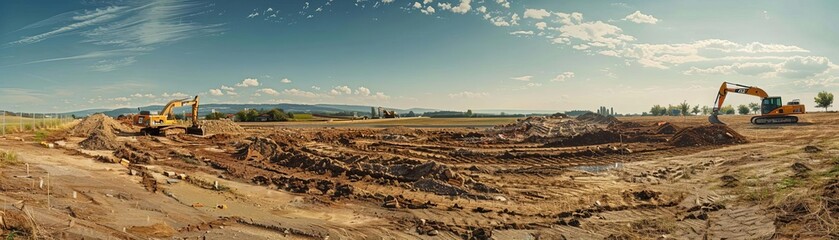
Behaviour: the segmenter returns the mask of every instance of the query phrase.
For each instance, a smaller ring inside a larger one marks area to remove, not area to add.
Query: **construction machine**
[[[750,95],[760,97],[761,101],[760,105],[761,115],[752,117],[751,124],[767,124],[794,123],[798,123],[798,117],[791,115],[805,113],[805,106],[801,104],[797,98],[789,102],[784,106],[781,97],[775,96],[770,97],[763,89],[756,87],[727,82],[723,82],[718,92],[709,121],[715,124],[725,124],[718,119],[718,115],[721,108],[726,97],[729,92]]]
[[[185,129],[187,134],[204,135],[204,130],[198,123],[199,96],[196,96],[192,99],[188,99],[190,98],[173,100],[165,105],[162,111],[157,114],[152,114],[148,111],[140,111],[138,115],[133,115],[131,119],[134,125],[142,127],[141,132],[151,135],[166,135],[167,131],[177,129]],[[192,121],[191,126],[186,127],[178,124],[173,111],[175,107],[190,106],[192,107],[191,116]]]

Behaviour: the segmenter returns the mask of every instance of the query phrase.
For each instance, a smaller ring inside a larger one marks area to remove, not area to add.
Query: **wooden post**
[[[48,171],[47,176],[47,205],[49,211],[51,209],[50,198],[50,175]]]

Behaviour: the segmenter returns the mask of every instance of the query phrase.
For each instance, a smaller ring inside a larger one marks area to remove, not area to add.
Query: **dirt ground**
[[[204,136],[185,135],[144,136],[110,118],[95,117],[71,124],[40,139],[25,133],[0,137],[0,151],[15,154],[0,161],[1,236],[53,239],[517,239],[839,239],[839,114],[806,114],[798,124],[751,126],[747,116],[720,116],[727,126],[709,126],[705,117],[637,117],[613,118],[595,115],[578,118],[560,116],[520,119],[485,128],[463,127],[346,126],[314,127],[209,124],[215,134]]]

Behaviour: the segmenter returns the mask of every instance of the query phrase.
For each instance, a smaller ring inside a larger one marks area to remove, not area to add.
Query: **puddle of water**
[[[584,171],[588,172],[597,173],[608,171],[614,169],[619,169],[623,167],[623,163],[613,163],[615,164],[601,165],[592,165],[582,166],[572,167],[572,169],[575,169]]]

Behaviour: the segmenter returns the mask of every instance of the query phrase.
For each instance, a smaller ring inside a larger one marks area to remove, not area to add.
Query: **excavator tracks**
[[[754,124],[760,125],[767,124],[776,124],[797,123],[798,121],[798,117],[794,116],[756,116],[751,118],[751,123]]]

